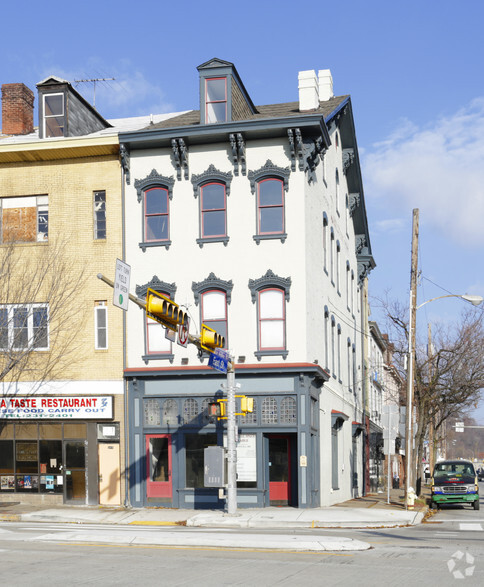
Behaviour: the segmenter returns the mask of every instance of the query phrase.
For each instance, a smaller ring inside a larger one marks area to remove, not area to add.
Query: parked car
[[[431,496],[430,507],[435,508],[438,504],[469,503],[475,510],[479,510],[479,488],[477,475],[472,462],[464,460],[448,460],[438,462],[434,468],[431,486]]]

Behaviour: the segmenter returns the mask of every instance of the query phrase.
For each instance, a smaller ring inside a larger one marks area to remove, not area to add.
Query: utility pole
[[[408,345],[407,380],[406,419],[406,497],[408,496],[409,488],[413,486],[414,473],[413,460],[413,391],[415,356],[415,332],[416,324],[417,292],[418,254],[419,220],[419,209],[413,209],[411,266],[409,316]]]

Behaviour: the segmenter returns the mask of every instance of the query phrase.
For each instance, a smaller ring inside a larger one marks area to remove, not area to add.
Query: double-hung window
[[[9,305],[0,307],[0,350],[5,351],[11,350],[15,351],[31,349],[34,350],[48,350],[49,346],[49,325],[48,306],[45,304],[27,304],[23,305]]]
[[[102,239],[106,239],[106,193],[103,189],[103,191],[95,191],[93,195],[94,213],[94,239],[98,240]]]
[[[280,234],[284,233],[284,186],[282,180],[274,178],[269,178],[258,181],[257,188],[258,220],[257,229],[258,235],[263,235]]]
[[[285,295],[283,290],[270,288],[259,291],[258,299],[259,323],[259,351],[276,351],[286,349],[285,307]]]
[[[206,106],[206,123],[214,123],[227,121],[227,81],[225,77],[221,78],[209,78],[205,80],[205,94],[206,98],[205,102]]]
[[[40,195],[38,196],[25,196],[0,198],[0,243],[15,242],[43,242],[48,240],[48,195]]]
[[[64,94],[60,93],[53,94],[45,94],[43,97],[44,121],[44,137],[60,137],[64,136],[64,127],[65,123],[64,108]]]
[[[107,311],[107,301],[96,301],[95,304],[95,350],[104,350],[108,348],[108,334]]]
[[[226,236],[226,198],[225,185],[222,183],[208,183],[200,187],[201,230],[201,239]]]
[[[214,329],[219,334],[225,338],[225,349],[228,345],[227,308],[226,292],[219,290],[210,290],[202,293],[201,298],[201,314],[202,322],[210,328]]]
[[[145,242],[160,241],[165,241],[169,239],[169,198],[167,189],[160,187],[154,187],[144,191],[145,205],[144,209],[145,215]]]

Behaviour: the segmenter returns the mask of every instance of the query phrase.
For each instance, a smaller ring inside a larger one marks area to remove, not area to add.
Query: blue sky
[[[186,1],[182,2],[107,0],[68,3],[52,0],[48,6],[28,0],[22,3],[8,3],[2,7],[2,30],[0,36],[0,83],[23,82],[35,91],[35,84],[51,74],[70,80],[107,77],[116,80],[96,85],[96,107],[106,119],[198,108],[198,65],[215,56],[235,64],[255,105],[298,100],[298,70],[331,68],[336,95],[351,94],[361,161],[372,247],[377,266],[370,276],[370,296],[380,297],[386,294],[408,303],[412,209],[420,209],[420,271],[419,302],[447,293],[484,295],[484,231],[481,226],[484,210],[484,89],[482,34],[484,3],[480,0],[465,0],[460,3],[443,0],[410,0],[400,3],[376,0],[273,2],[246,0],[242,3]],[[420,329],[425,332],[427,321],[436,324],[457,320],[465,302],[452,298],[431,303],[417,313]],[[76,88],[92,102],[93,84],[81,84]],[[478,418],[484,425],[484,404]],[[381,320],[375,307],[372,319]]]

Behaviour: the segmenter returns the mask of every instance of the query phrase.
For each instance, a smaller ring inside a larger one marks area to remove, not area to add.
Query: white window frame
[[[42,303],[35,303],[33,304],[12,304],[0,306],[1,311],[7,309],[7,334],[8,338],[7,343],[7,348],[0,349],[0,351],[30,351],[45,351],[49,350],[49,308],[48,304]],[[47,346],[41,347],[33,346],[34,342],[34,313],[37,308],[47,309]],[[15,339],[14,329],[15,329],[14,321],[15,309],[27,309],[27,322],[26,326],[27,330],[27,344],[23,346],[14,347]]]
[[[93,205],[94,227],[94,240],[105,240],[107,235],[106,214],[106,190],[97,190],[93,192]],[[97,201],[96,198],[101,195],[105,196],[101,201]],[[104,222],[104,229],[100,229],[99,225]],[[100,232],[104,231],[104,236],[100,236]]]
[[[268,287],[258,291],[258,347],[259,351],[277,351],[286,350],[287,346],[286,339],[286,321],[285,294],[284,290],[274,287]],[[263,346],[262,343],[264,337],[262,332],[265,327],[265,325],[270,323],[281,324],[282,328],[282,338],[280,346]],[[282,311],[281,315],[274,316],[270,315],[266,316],[262,316],[262,299],[265,294],[272,294],[277,293],[280,297],[282,307]]]
[[[63,92],[59,93],[55,93],[43,94],[43,136],[46,138],[54,138],[58,136],[64,136],[65,128],[65,96]],[[46,103],[46,98],[54,97],[55,96],[62,96],[62,113],[60,114],[47,115],[45,103]],[[63,117],[62,134],[60,135],[47,135],[47,119],[58,118]]]
[[[108,310],[106,301],[96,301],[94,309],[95,333],[95,350],[108,350]],[[104,330],[105,332],[105,346],[102,346],[99,341],[100,341],[100,333]],[[104,319],[105,325],[103,326],[99,324],[99,316],[101,313],[104,315]]]

